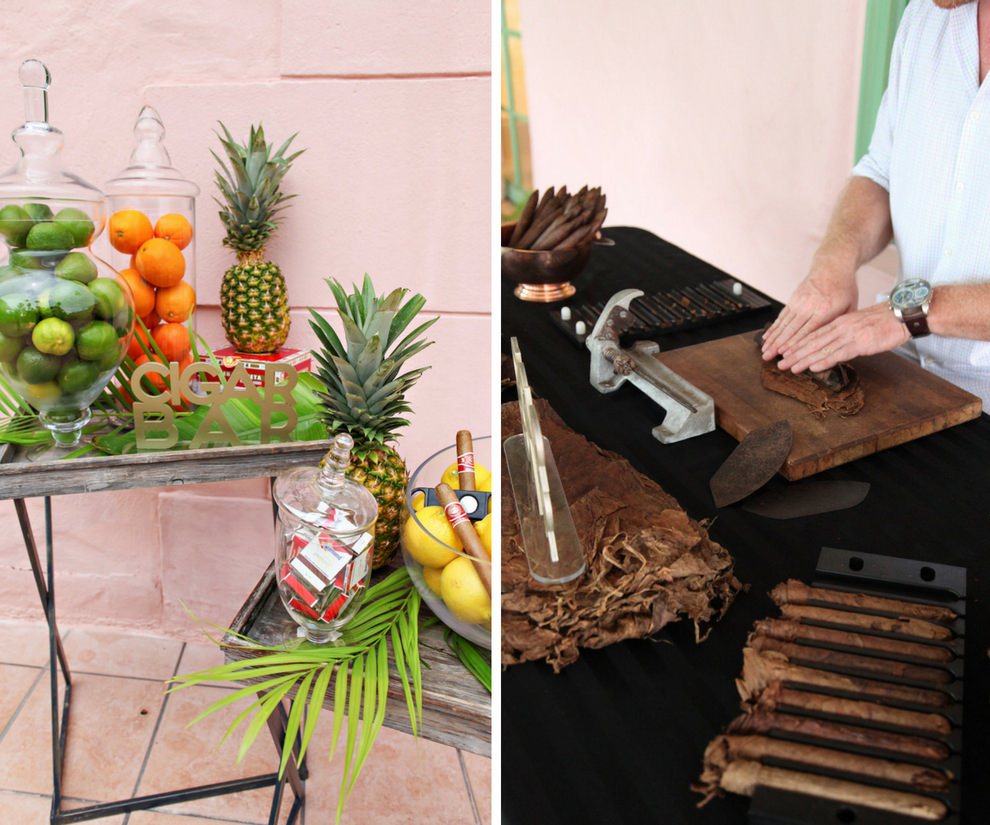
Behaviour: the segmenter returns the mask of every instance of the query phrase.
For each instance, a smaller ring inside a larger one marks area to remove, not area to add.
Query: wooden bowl
[[[501,241],[502,245],[501,266],[502,276],[517,284],[513,291],[514,296],[526,301],[550,302],[563,300],[575,294],[575,288],[570,282],[582,272],[587,263],[595,242],[594,237],[571,249],[538,251],[507,248],[507,244],[515,227],[515,221],[501,225]]]

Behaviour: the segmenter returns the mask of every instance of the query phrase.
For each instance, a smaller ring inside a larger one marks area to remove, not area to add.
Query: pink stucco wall
[[[866,0],[797,2],[781,0],[651,2],[642,0],[608,4],[590,0],[521,0],[520,8],[536,187],[601,185],[608,196],[608,224],[642,226],[781,300],[786,299],[806,270],[853,162]],[[861,299],[871,303],[877,290],[889,286],[897,261],[889,256],[861,273]]]
[[[371,273],[380,292],[402,285],[427,297],[426,314],[440,316],[430,333],[435,342],[413,365],[432,364],[409,397],[415,412],[399,446],[411,469],[465,427],[480,435],[492,430],[490,238],[493,222],[491,170],[491,6],[482,0],[428,0],[414,5],[383,0],[232,0],[172,3],[47,1],[12,5],[0,15],[0,132],[6,134],[24,120],[17,69],[24,58],[41,58],[52,73],[50,121],[64,132],[66,167],[99,187],[128,163],[133,125],[142,104],[153,104],[164,120],[172,162],[203,191],[197,201],[196,285],[199,303],[197,328],[214,348],[225,345],[218,310],[220,279],[234,256],[222,246],[210,149],[220,150],[215,131],[220,120],[241,140],[252,123],[262,122],[269,140],[279,143],[298,130],[295,146],[306,149],[284,181],[284,190],[297,194],[268,252],[287,276],[293,320],[288,345],[306,349],[316,344],[307,322],[309,305],[330,313],[332,298],[322,279],[333,276],[348,285]],[[196,633],[180,602],[206,620],[227,623],[262,572],[273,549],[266,481],[260,480],[54,498],[60,617],[63,621],[124,624],[184,635]],[[12,505],[0,502],[0,616],[40,616]],[[13,166],[17,149],[0,138],[0,167]],[[31,513],[41,525],[40,505],[34,501]]]

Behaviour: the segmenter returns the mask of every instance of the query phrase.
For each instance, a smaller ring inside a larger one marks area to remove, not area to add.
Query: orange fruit
[[[169,213],[159,218],[154,227],[154,236],[168,240],[175,244],[181,251],[191,242],[193,231],[192,225],[183,215],[176,213]]]
[[[180,362],[191,350],[190,332],[184,324],[166,322],[152,330],[152,337],[167,360]]]
[[[155,311],[155,303],[156,297],[154,288],[142,278],[136,270],[127,268],[121,271],[120,275],[127,283],[131,290],[134,300],[135,313],[142,318]]]
[[[108,237],[111,244],[116,250],[128,254],[134,253],[143,243],[154,236],[154,231],[150,221],[145,214],[137,210],[121,210],[114,213],[110,218],[108,224]]]
[[[193,288],[187,281],[181,281],[174,286],[158,288],[156,296],[155,311],[161,319],[167,322],[185,322],[193,312],[196,296]]]
[[[170,241],[160,238],[151,238],[143,243],[134,255],[135,268],[142,278],[157,287],[166,287],[173,286],[181,280],[185,273],[186,262],[182,253],[177,246]]]
[[[151,329],[158,325],[162,320],[154,309],[146,316],[141,316],[141,320],[144,324],[146,328]]]
[[[143,341],[148,350],[153,352],[153,348],[150,342],[150,333],[145,332],[140,325],[135,324],[134,331],[134,336],[126,354],[136,362],[141,357],[145,355],[144,348],[142,350],[141,341]]]

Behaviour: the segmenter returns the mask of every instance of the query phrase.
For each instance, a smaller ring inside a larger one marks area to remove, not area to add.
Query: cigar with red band
[[[435,488],[437,496],[452,527],[460,540],[465,551],[471,558],[487,592],[491,595],[492,591],[491,572],[491,562],[482,542],[452,487],[445,482],[441,482]]]
[[[459,489],[464,490],[476,490],[475,463],[472,434],[467,430],[459,430],[456,435],[456,447]]]

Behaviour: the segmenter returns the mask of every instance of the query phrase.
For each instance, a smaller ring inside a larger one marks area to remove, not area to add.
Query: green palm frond
[[[331,759],[336,751],[346,716],[347,730],[343,745],[344,766],[336,819],[339,824],[343,809],[384,721],[389,677],[389,652],[394,657],[414,735],[419,732],[422,715],[422,677],[418,643],[420,596],[403,566],[370,588],[357,615],[343,628],[339,645],[318,646],[305,641],[282,647],[262,646],[243,636],[238,637],[252,657],[172,679],[171,691],[211,682],[256,680],[254,684],[234,691],[207,707],[190,724],[256,693],[260,698],[240,713],[228,728],[221,743],[247,721],[237,758],[239,763],[273,712],[284,699],[290,703],[279,773],[283,775],[299,733],[300,763],[310,745],[331,679],[335,678]]]

